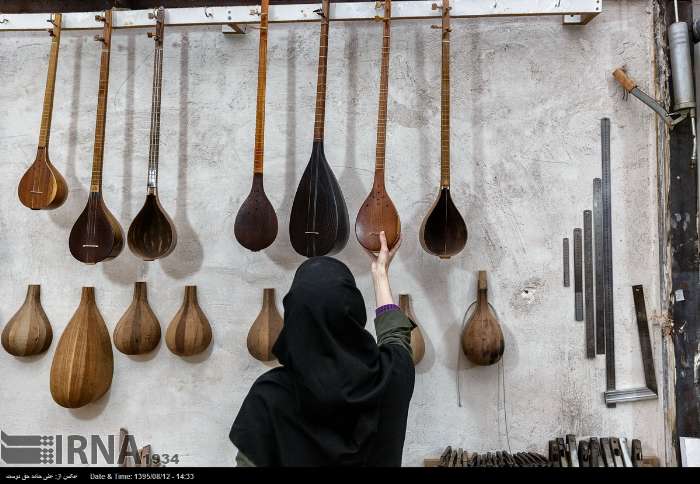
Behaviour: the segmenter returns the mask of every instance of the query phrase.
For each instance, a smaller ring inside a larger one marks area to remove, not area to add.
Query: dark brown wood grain
[[[144,205],[130,225],[127,236],[128,245],[133,253],[144,260],[150,261],[165,257],[172,253],[177,243],[177,236],[174,223],[160,203],[158,192],[158,177],[162,76],[164,27],[165,12],[162,7],[155,12],[156,30],[147,34],[155,40],[154,66],[150,138],[148,171],[147,194]]]
[[[452,200],[450,192],[450,30],[449,0],[442,0],[442,24],[440,28],[442,35],[441,106],[441,183],[437,198],[422,223],[419,233],[419,239],[424,250],[429,253],[445,259],[453,256],[462,251],[466,244],[468,235],[465,222]]]
[[[51,344],[53,335],[51,325],[43,309],[40,299],[40,285],[29,285],[24,303],[4,327],[1,337],[2,346],[8,353],[14,356],[30,356],[42,353],[48,349]]]
[[[50,377],[50,389],[53,399],[60,405],[67,408],[77,408],[96,401],[106,393],[111,385],[113,373],[113,356],[110,336],[103,318],[96,304],[94,288],[84,286],[78,308],[60,337],[53,359]]]
[[[311,157],[299,183],[294,199],[290,215],[289,230],[291,244],[296,252],[307,257],[335,254],[344,248],[348,240],[350,228],[346,204],[340,187],[333,172],[325,158],[324,148],[325,109],[330,0],[324,0],[322,4],[320,41],[314,131],[314,139]]]
[[[462,347],[465,354],[472,363],[483,366],[492,365],[501,359],[505,347],[503,334],[497,319],[488,303],[486,271],[479,271],[477,304],[474,312],[465,326],[462,336]]]
[[[102,42],[96,123],[91,185],[89,197],[85,208],[74,224],[69,237],[69,246],[71,254],[78,260],[88,264],[92,264],[111,259],[119,255],[124,245],[124,237],[122,229],[117,220],[105,205],[102,194],[102,179],[104,148],[107,97],[108,91],[111,36],[112,30],[112,13],[109,9],[101,20],[104,22],[103,34],[97,39]]]
[[[32,210],[53,209],[62,205],[65,201],[69,192],[67,184],[64,178],[50,161],[48,153],[54,96],[56,75],[60,42],[62,19],[61,14],[54,14],[51,19],[53,27],[49,30],[52,40],[45,91],[37,154],[33,163],[21,178],[18,187],[18,196],[21,203]]]
[[[262,0],[261,6],[260,23],[259,59],[257,89],[254,160],[254,170],[251,191],[239,209],[234,224],[234,234],[240,244],[251,251],[258,251],[266,248],[275,240],[278,230],[277,216],[264,191],[263,175],[265,117],[266,74],[267,66],[268,22],[269,0]]]
[[[196,286],[186,286],[183,304],[170,323],[167,329],[165,339],[168,348],[175,354],[181,356],[190,356],[198,354],[204,351],[210,345],[212,338],[212,332],[208,319],[199,305],[197,297],[197,290]]]
[[[381,19],[383,23],[383,40],[382,47],[378,114],[374,180],[372,190],[364,201],[356,217],[355,230],[357,240],[366,249],[377,253],[381,247],[379,239],[380,232],[384,230],[389,248],[393,247],[399,239],[401,228],[399,215],[385,187],[386,132],[390,43],[391,23],[391,0],[386,0],[384,4],[384,15]]]
[[[128,355],[136,355],[148,353],[157,347],[161,337],[161,330],[159,322],[148,302],[147,293],[147,287],[145,282],[135,282],[133,300],[128,308],[115,327],[113,337],[115,347],[121,352]]]

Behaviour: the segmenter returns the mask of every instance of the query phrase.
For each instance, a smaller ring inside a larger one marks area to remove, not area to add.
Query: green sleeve
[[[255,464],[250,461],[243,453],[239,451],[236,456],[236,463],[237,467],[256,467]]]
[[[410,345],[411,329],[416,326],[406,317],[402,311],[396,310],[386,312],[375,318],[375,328],[377,336],[378,345],[391,344],[397,344],[405,348],[412,355],[412,350]]]

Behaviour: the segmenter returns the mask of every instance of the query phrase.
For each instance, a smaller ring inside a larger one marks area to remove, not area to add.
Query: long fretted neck
[[[441,99],[441,187],[445,188],[449,188],[450,184],[450,29],[449,0],[443,0],[442,9],[443,13],[442,20],[442,66]]]
[[[265,115],[266,68],[267,60],[268,24],[268,20],[269,0],[262,0],[261,5],[260,37],[259,48],[259,61],[257,91],[256,119],[255,134],[254,163],[254,174],[263,174],[264,145]]]
[[[102,187],[102,176],[105,130],[106,108],[108,89],[110,52],[112,25],[112,12],[109,10],[105,12],[103,33],[100,40],[103,42],[101,55],[96,122],[95,139],[93,155],[93,162],[91,186],[91,192],[100,192]]]
[[[158,173],[159,150],[161,107],[162,70],[163,56],[163,29],[161,26],[156,34],[154,60],[152,102],[149,155],[148,177],[147,186],[150,193],[157,189]]]
[[[389,63],[391,18],[391,0],[386,0],[384,6],[384,19],[383,38],[379,92],[379,106],[378,111],[377,134],[375,169],[375,183],[383,182],[384,178],[385,155],[386,149],[386,125],[388,86]]]
[[[55,86],[58,56],[60,43],[61,27],[62,18],[61,14],[55,14],[52,20],[53,28],[49,30],[52,36],[52,43],[49,60],[48,70],[43,107],[40,132],[39,143],[39,148],[47,148],[49,141]]]
[[[327,64],[328,35],[329,29],[329,0],[323,0],[322,4],[320,41],[317,86],[314,131],[314,141],[323,141],[324,135],[325,112],[326,94]]]

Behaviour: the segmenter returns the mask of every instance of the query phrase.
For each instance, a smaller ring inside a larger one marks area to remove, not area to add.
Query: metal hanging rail
[[[542,16],[561,15],[565,24],[585,24],[602,11],[602,0],[452,0],[451,18],[521,16]],[[225,25],[234,27],[238,25],[259,23],[260,5],[244,6],[179,8],[167,9],[165,18],[167,26],[212,25]],[[322,4],[309,4],[271,5],[269,11],[269,21],[274,23],[319,21],[319,17],[315,12]],[[331,3],[330,16],[333,21],[372,20],[378,15],[378,2],[359,2],[345,3]],[[0,31],[27,31],[47,29],[50,13],[26,14],[0,14]],[[433,4],[440,1],[397,1],[392,2],[392,19],[435,19],[440,17],[440,11],[431,9]],[[154,27],[156,21],[148,17],[153,10],[115,10],[113,16],[113,29]],[[100,12],[63,13],[63,30],[78,30],[101,29],[104,25],[95,19]]]

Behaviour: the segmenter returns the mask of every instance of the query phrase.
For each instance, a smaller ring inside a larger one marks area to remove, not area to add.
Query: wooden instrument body
[[[412,359],[415,367],[423,359],[425,352],[425,342],[423,336],[412,309],[410,298],[409,294],[399,294],[399,306],[404,313],[416,326],[416,327],[412,329],[410,343],[412,351]]]
[[[29,285],[24,303],[11,319],[7,323],[2,332],[1,341],[3,348],[10,354],[14,356],[33,356],[44,352],[50,347],[53,335],[51,326],[47,316],[44,311],[40,299],[40,285]]]
[[[275,290],[270,288],[263,289],[263,300],[262,307],[260,312],[251,326],[247,338],[247,347],[250,354],[255,358],[264,362],[275,360],[276,358],[272,353],[272,349],[283,327],[283,319],[278,310],[275,303]]]
[[[196,286],[186,286],[183,304],[167,328],[165,339],[167,345],[171,352],[180,356],[190,356],[198,354],[204,351],[210,345],[212,338],[212,334],[211,327],[207,318],[198,303],[197,297]]]
[[[145,282],[136,282],[134,288],[134,296],[131,304],[114,329],[113,338],[115,347],[121,352],[128,355],[137,355],[149,353],[157,347],[161,337],[161,330],[159,322],[148,302],[147,295],[147,287]]]
[[[263,177],[265,114],[266,76],[268,31],[268,22],[269,0],[262,0],[261,9],[258,76],[257,89],[256,114],[254,158],[254,167],[251,191],[239,209],[234,224],[234,234],[240,244],[251,251],[257,251],[265,249],[275,240],[278,230],[278,224],[276,214],[264,191]]]
[[[311,157],[298,186],[292,206],[289,225],[290,240],[295,252],[308,257],[336,254],[344,248],[349,238],[349,219],[346,204],[340,187],[332,170],[326,161],[322,141],[314,141]]]
[[[430,254],[446,259],[458,254],[466,245],[468,234],[465,222],[450,196],[450,48],[450,9],[449,0],[442,0],[442,23],[441,30],[442,34],[441,113],[441,186],[436,200],[423,221],[419,233],[419,239],[424,250]]]
[[[421,245],[426,252],[441,258],[449,258],[459,253],[466,245],[468,234],[466,225],[459,211],[451,199],[449,187],[442,187],[435,202],[423,221],[419,232]]]
[[[47,147],[38,147],[37,154],[35,160],[23,176],[20,181],[18,188],[18,197],[23,205],[33,210],[50,209],[54,209],[62,205],[66,200],[69,192],[67,183],[64,178],[49,160]]]
[[[109,71],[112,25],[112,10],[107,10],[101,19],[104,23],[103,34],[96,38],[103,43],[100,64],[100,72],[96,118],[95,141],[94,145],[91,187],[87,203],[85,208],[72,227],[69,239],[69,247],[72,255],[78,260],[88,264],[92,264],[118,257],[124,245],[124,236],[123,231],[119,223],[105,205],[102,194],[102,181],[106,112],[109,78]]]
[[[500,360],[503,354],[505,345],[502,331],[500,325],[487,300],[487,294],[486,271],[479,271],[477,305],[472,315],[466,325],[462,337],[462,347],[465,354],[472,363],[482,366],[492,365]]]
[[[66,181],[50,161],[48,151],[55,87],[55,83],[60,42],[62,19],[61,14],[54,14],[50,22],[54,25],[49,31],[52,37],[52,44],[49,61],[38,147],[35,160],[22,177],[18,186],[18,197],[23,205],[33,210],[54,209],[62,205],[67,198],[69,190]]]
[[[124,245],[124,236],[121,226],[104,203],[101,192],[91,192],[86,206],[72,228],[69,238],[69,246],[71,254],[79,261],[88,264],[94,264],[106,260],[113,259],[119,255]]]
[[[177,233],[173,222],[161,205],[155,189],[150,191],[146,197],[145,203],[129,227],[127,239],[130,250],[143,260],[150,261],[168,256],[175,249],[177,242]]]
[[[388,247],[392,248],[399,239],[401,228],[399,215],[385,188],[384,173],[385,167],[386,125],[388,90],[390,39],[391,0],[385,0],[384,5],[385,12],[382,20],[384,24],[379,96],[376,151],[374,180],[372,189],[362,205],[356,218],[355,229],[356,238],[364,248],[373,252],[378,252],[381,248],[379,236],[381,230],[385,232]]]
[[[53,399],[60,405],[67,408],[78,408],[96,401],[106,393],[111,385],[113,374],[113,355],[109,332],[96,304],[93,287],[84,287],[79,307],[61,335],[53,359],[50,378],[50,388]]]
[[[155,41],[153,87],[148,172],[147,195],[144,205],[130,225],[127,236],[127,242],[132,252],[143,260],[150,261],[168,256],[174,250],[177,243],[177,236],[174,224],[172,220],[160,204],[157,187],[158,175],[161,107],[162,75],[164,26],[164,8],[160,7],[155,11],[156,31],[148,33]]]

